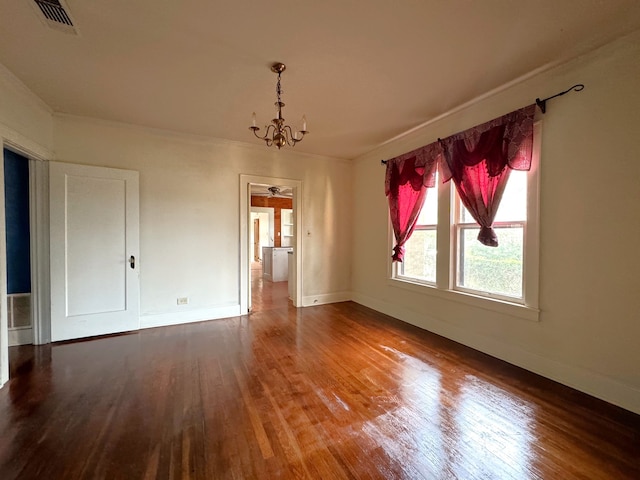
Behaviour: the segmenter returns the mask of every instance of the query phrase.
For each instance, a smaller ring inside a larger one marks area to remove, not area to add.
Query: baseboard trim
[[[33,344],[33,329],[30,327],[26,328],[8,329],[8,344],[10,347],[13,346],[29,344]]]
[[[183,324],[239,316],[241,315],[240,308],[238,304],[203,309],[193,310],[156,314],[144,314],[140,316],[140,329]]]
[[[320,305],[334,303],[342,302],[351,300],[352,295],[351,292],[336,292],[334,293],[306,296],[302,297],[302,306],[304,307]]]
[[[352,301],[447,338],[557,382],[635,413],[640,414],[640,390],[598,373],[567,364],[500,342],[488,337],[472,333],[432,317],[407,308],[358,293],[353,292]]]

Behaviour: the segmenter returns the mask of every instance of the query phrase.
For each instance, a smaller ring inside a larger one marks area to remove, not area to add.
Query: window
[[[456,272],[455,287],[461,290],[509,299],[521,300],[523,296],[523,276],[524,234],[527,217],[527,172],[513,170],[510,174],[494,223],[494,229],[499,239],[499,247],[491,247],[481,244],[477,239],[480,228],[462,204],[457,194],[454,199],[455,205],[454,213],[456,264]]]
[[[538,175],[540,136],[539,123],[534,125],[534,141],[532,166],[530,171],[511,170],[493,226],[499,241],[499,247],[488,247],[476,240],[480,228],[463,205],[452,182],[442,183],[438,178],[435,188],[428,189],[426,200],[412,235],[405,245],[404,262],[393,263],[391,269],[392,279],[409,288],[420,288],[435,295],[453,296],[467,303],[487,305],[487,300],[491,303],[512,304],[533,310],[537,319],[538,277]],[[526,319],[534,315],[523,314]]]

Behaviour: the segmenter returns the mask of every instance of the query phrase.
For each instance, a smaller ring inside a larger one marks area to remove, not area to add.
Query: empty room
[[[0,479],[640,479],[640,134],[640,2],[633,0],[467,0],[299,2],[0,0],[0,139],[2,146],[0,233]]]

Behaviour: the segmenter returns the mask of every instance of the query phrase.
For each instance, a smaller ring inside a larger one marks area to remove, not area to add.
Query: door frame
[[[49,265],[49,180],[48,175],[49,163],[38,155],[33,153],[10,142],[4,142],[3,149],[7,149],[26,158],[28,162],[29,178],[29,204],[31,283],[31,330],[30,334],[31,342],[36,345],[50,343],[50,288]],[[3,275],[6,277],[6,257]],[[3,225],[6,230],[6,220],[3,216]],[[4,216],[4,195],[3,197],[3,214]],[[6,289],[2,294],[6,297]],[[6,256],[6,244],[4,250]],[[4,176],[2,182],[4,186]],[[9,340],[13,336],[9,335]]]
[[[294,230],[295,241],[293,257],[295,262],[294,275],[295,279],[292,299],[294,307],[302,307],[303,277],[303,259],[301,227],[302,223],[302,202],[303,182],[299,180],[240,174],[240,286],[240,312],[242,316],[248,313],[251,305],[251,290],[250,286],[251,276],[249,259],[252,258],[252,246],[249,241],[250,235],[249,230],[252,226],[250,221],[251,201],[251,185],[281,185],[291,187],[293,192],[293,197],[292,201],[295,221]]]
[[[23,156],[29,160],[29,199],[31,272],[32,294],[31,300],[32,304],[31,310],[33,339],[34,344],[50,343],[50,326],[49,303],[50,286],[49,275],[49,220],[48,157],[53,156],[51,152],[39,145],[11,132],[4,131],[0,126],[0,146]],[[8,350],[8,326],[6,268],[6,231],[4,191],[4,154],[0,158],[0,311],[0,387],[9,379]]]
[[[253,239],[253,262],[258,261],[260,258],[259,252],[260,238],[260,218],[253,218],[253,234],[251,238]]]

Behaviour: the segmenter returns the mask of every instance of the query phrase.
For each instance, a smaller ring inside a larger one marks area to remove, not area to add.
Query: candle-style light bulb
[[[253,112],[252,117],[252,127],[256,127],[257,126],[256,123],[256,114],[257,113]]]
[[[302,119],[302,131],[306,131],[307,129],[307,124],[306,115],[303,114]]]

